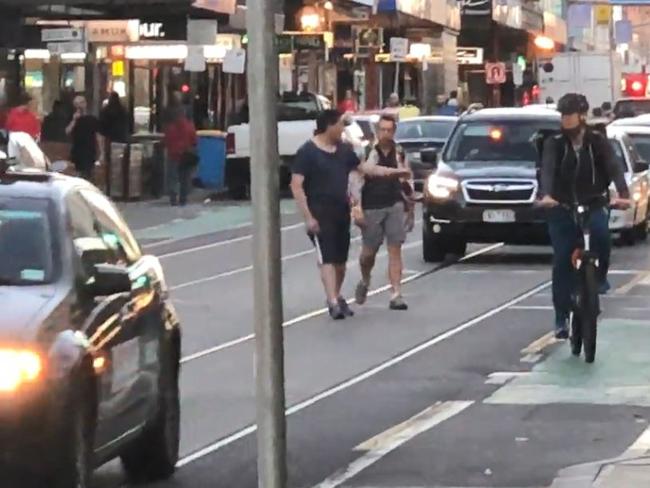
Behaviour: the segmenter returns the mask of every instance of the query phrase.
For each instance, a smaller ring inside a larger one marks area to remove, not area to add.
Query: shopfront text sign
[[[88,21],[86,24],[86,38],[88,42],[95,43],[120,43],[137,42],[139,39],[139,21],[135,20],[101,20],[99,21]]]
[[[139,24],[139,34],[140,38],[149,39],[165,39],[165,35],[164,24],[161,22],[144,22]]]

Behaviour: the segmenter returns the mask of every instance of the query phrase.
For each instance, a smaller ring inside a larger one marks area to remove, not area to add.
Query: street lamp
[[[321,30],[323,23],[323,19],[320,11],[316,7],[310,6],[304,6],[300,12],[299,18],[300,22],[301,30],[307,32],[316,32]]]

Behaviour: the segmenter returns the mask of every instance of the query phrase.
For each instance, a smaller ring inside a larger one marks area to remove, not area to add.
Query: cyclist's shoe
[[[610,282],[606,279],[599,285],[599,289],[598,291],[600,295],[605,295],[610,291],[611,287]]]
[[[354,316],[354,312],[349,306],[347,302],[343,297],[339,297],[338,300],[338,304],[340,308],[346,317],[350,317]]]
[[[333,320],[342,320],[346,318],[346,315],[338,303],[334,304],[328,304],[328,308],[330,316]]]
[[[566,319],[560,319],[556,320],[555,329],[555,338],[559,340],[567,340],[569,337],[569,330]]]

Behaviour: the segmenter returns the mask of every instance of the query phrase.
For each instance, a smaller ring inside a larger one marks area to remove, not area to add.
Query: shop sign
[[[292,54],[293,50],[292,36],[283,34],[278,36],[277,37],[277,45],[279,54]]]
[[[299,51],[302,50],[324,50],[325,46],[324,38],[322,34],[310,34],[306,35],[295,35],[293,38],[294,49]]]
[[[356,31],[356,43],[358,51],[367,50],[373,48],[380,48],[383,42],[382,37],[382,33],[380,29],[363,28]]]
[[[401,61],[405,61],[409,53],[409,40],[406,38],[394,37],[390,39],[390,55],[392,60],[397,62]]]
[[[68,42],[51,42],[47,43],[47,48],[50,53],[54,55],[59,55],[69,53],[86,53],[86,47],[84,42],[80,41],[72,41]]]
[[[234,14],[237,6],[237,0],[195,0],[192,7],[208,10],[219,13],[227,14],[231,15]]]
[[[461,15],[466,16],[487,16],[491,15],[492,11],[492,0],[459,0],[459,4],[461,11]]]
[[[138,31],[140,40],[152,40],[183,41],[187,39],[187,32],[188,26],[187,21],[183,18],[178,18],[165,17],[161,18],[150,18],[140,19]]]
[[[485,66],[486,79],[486,83],[490,85],[502,84],[506,82],[506,67],[505,63],[501,62],[495,63],[486,63]]]
[[[139,39],[139,21],[135,20],[101,20],[99,21],[88,21],[86,24],[86,38],[88,42],[95,43],[120,43],[137,42]]]
[[[41,32],[41,38],[43,42],[55,42],[78,41],[83,39],[83,29],[77,28],[58,28],[54,29],[43,29]]]
[[[477,47],[458,47],[457,50],[457,61],[459,65],[483,65],[484,59],[484,49]]]

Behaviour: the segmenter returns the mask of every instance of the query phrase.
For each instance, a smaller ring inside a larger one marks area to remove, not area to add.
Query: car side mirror
[[[438,164],[438,152],[434,149],[423,149],[420,153],[422,163],[428,164],[434,168],[437,168]]]
[[[644,172],[650,170],[650,164],[645,161],[641,160],[634,163],[634,171],[635,173],[639,173]]]
[[[93,295],[98,296],[107,296],[117,294],[130,292],[132,288],[132,283],[130,277],[129,271],[126,267],[112,264],[95,264],[93,276],[89,282]]]

